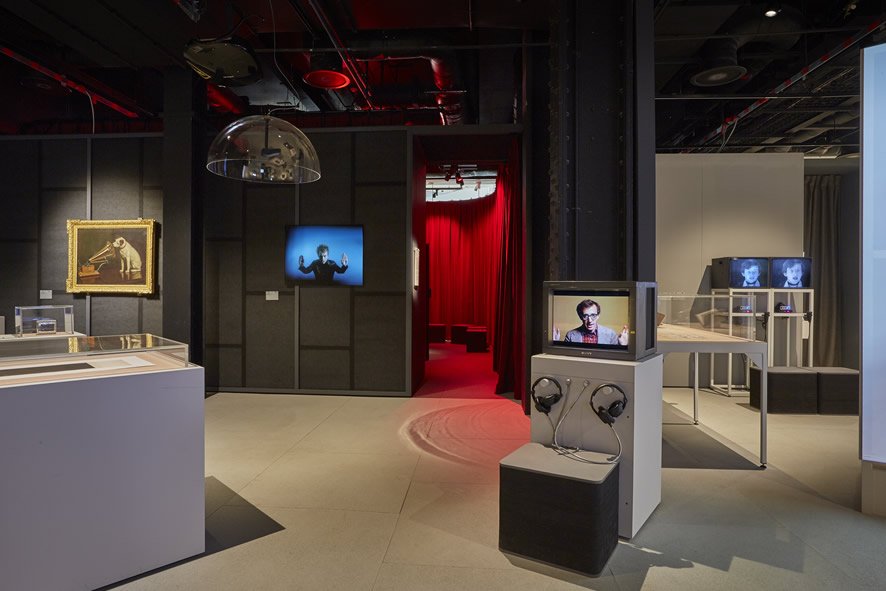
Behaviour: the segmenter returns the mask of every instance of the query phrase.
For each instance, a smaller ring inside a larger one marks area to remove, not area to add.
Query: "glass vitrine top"
[[[158,352],[177,359],[186,365],[188,361],[188,345],[152,334],[133,334],[98,336],[73,336],[65,338],[43,339],[17,339],[0,341],[0,361],[55,358],[71,356],[85,356],[105,355],[128,352]]]

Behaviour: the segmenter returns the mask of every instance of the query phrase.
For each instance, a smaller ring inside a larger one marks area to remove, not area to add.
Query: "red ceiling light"
[[[351,80],[349,76],[341,71],[341,61],[337,54],[331,53],[317,53],[311,55],[311,70],[303,76],[303,81],[307,84],[316,88],[328,90],[336,90],[344,88],[351,84]]]

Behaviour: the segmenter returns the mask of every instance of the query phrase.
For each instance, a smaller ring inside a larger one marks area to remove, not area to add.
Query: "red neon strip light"
[[[21,55],[8,48],[0,46],[0,52],[14,60],[42,74],[55,80],[65,87],[79,92],[91,98],[94,103],[101,104],[114,110],[130,118],[138,118],[138,114],[94,92],[90,91],[84,86],[69,79],[65,76],[49,69],[32,60]]]

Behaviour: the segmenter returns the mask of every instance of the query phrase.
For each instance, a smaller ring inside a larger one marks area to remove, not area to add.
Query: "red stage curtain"
[[[497,188],[504,203],[503,233],[500,254],[500,278],[496,300],[502,304],[497,309],[497,329],[493,336],[493,364],[499,378],[496,388],[497,393],[513,392],[516,399],[526,401],[525,357],[526,339],[524,316],[525,269],[523,251],[523,211],[520,184],[520,150],[518,140],[511,141],[507,163],[499,169]]]
[[[430,279],[429,322],[444,324],[470,324],[486,326],[493,351],[493,366],[499,376],[496,393],[513,392],[518,399],[525,399],[524,359],[525,353],[523,232],[519,144],[515,138],[509,152],[508,164],[499,168],[497,187],[493,196],[474,201],[427,203],[426,224],[430,261]]]
[[[468,324],[486,326],[490,336],[494,334],[496,298],[500,268],[504,197],[498,189],[494,195],[479,200],[455,202],[427,202],[426,213],[427,240],[430,256],[430,276],[429,323]]]

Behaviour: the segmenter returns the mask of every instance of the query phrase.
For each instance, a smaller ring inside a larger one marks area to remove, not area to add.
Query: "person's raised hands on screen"
[[[347,266],[348,264],[348,258],[346,254],[347,253],[343,253],[341,258],[341,262],[342,266]]]
[[[304,266],[304,258],[301,254],[298,259],[298,263],[300,267],[303,266]]]
[[[623,346],[627,346],[629,341],[629,333],[626,324],[621,331],[618,336],[618,340],[619,344]]]

